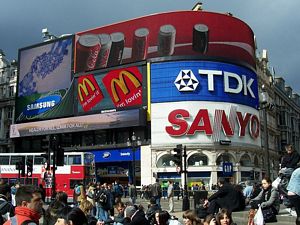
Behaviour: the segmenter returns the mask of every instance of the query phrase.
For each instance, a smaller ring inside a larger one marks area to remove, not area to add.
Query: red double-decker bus
[[[43,184],[46,190],[46,200],[50,199],[52,192],[53,167],[48,168],[45,158],[39,153],[1,153],[0,158],[0,178],[9,183],[14,183],[18,181],[22,184],[31,184],[36,185]],[[65,152],[64,157],[64,166],[57,166],[55,173],[56,187],[56,191],[63,191],[67,193],[70,200],[73,196],[73,190],[75,185],[80,183],[85,184],[95,181],[95,163],[94,154],[89,152]],[[28,160],[33,162],[33,170],[31,175],[28,173],[26,163]],[[25,170],[23,174],[21,172],[19,162],[23,162],[25,165]],[[52,160],[52,154],[51,156],[51,162]],[[52,161],[50,164],[53,165]]]

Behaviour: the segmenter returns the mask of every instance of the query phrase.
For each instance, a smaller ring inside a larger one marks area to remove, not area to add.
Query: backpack
[[[123,196],[123,189],[121,185],[117,184],[115,187],[115,190],[116,196],[120,196],[119,197]]]
[[[107,197],[106,193],[102,192],[99,196],[98,201],[100,204],[106,204],[107,202]]]
[[[0,225],[3,225],[5,222],[5,218],[3,216],[8,213],[9,213],[10,217],[14,216],[14,206],[10,203],[12,202],[6,201],[1,201],[0,204]]]

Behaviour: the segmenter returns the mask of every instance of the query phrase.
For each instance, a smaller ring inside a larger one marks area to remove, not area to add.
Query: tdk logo
[[[195,91],[199,83],[197,79],[193,73],[192,70],[181,70],[178,75],[174,83],[176,87],[179,91],[183,91],[187,92],[191,91]]]
[[[255,95],[252,89],[252,85],[254,81],[253,77],[248,79],[246,75],[240,75],[232,72],[216,70],[206,70],[198,69],[199,79],[202,76],[207,76],[207,89],[210,93],[215,91],[215,76],[223,76],[223,85],[222,83],[224,93],[239,94],[241,93],[246,96],[249,95],[255,99]],[[185,91],[186,92],[191,92],[195,91],[199,83],[197,79],[191,70],[181,70],[178,75],[174,83],[177,89],[181,92]]]

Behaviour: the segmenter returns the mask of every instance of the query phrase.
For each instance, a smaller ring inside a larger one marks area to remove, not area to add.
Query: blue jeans
[[[100,206],[97,205],[96,210],[97,208],[96,213],[96,218],[101,221],[106,221],[108,218],[108,214],[107,210],[106,210]]]

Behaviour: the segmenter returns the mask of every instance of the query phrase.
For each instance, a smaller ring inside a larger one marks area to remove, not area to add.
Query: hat
[[[131,216],[138,210],[133,206],[127,206],[125,210],[124,216],[129,218],[133,217]]]

